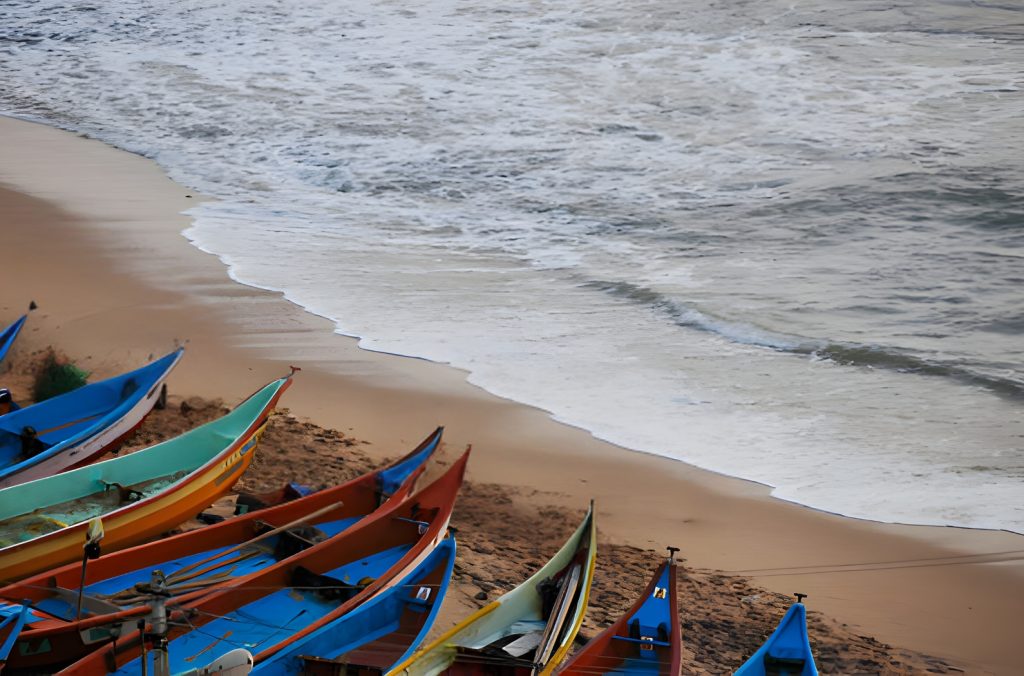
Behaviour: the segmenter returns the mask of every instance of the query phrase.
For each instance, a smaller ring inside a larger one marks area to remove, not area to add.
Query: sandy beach
[[[107,377],[184,343],[188,353],[169,381],[172,395],[235,402],[293,364],[303,369],[284,402],[293,417],[354,438],[370,463],[411,447],[438,424],[446,426],[447,458],[471,442],[475,448],[469,474],[478,511],[498,493],[513,505],[500,514],[544,519],[538,549],[568,533],[589,499],[596,499],[600,536],[613,555],[599,554],[599,576],[609,588],[617,587],[617,557],[630,550],[631,571],[638,571],[645,551],[680,546],[688,566],[704,571],[690,579],[707,583],[717,576],[723,593],[750,599],[759,587],[778,593],[806,592],[808,607],[827,619],[827,626],[917,655],[890,669],[868,666],[849,671],[904,673],[925,667],[929,655],[968,673],[1024,673],[1024,655],[1018,645],[1024,590],[1024,536],[1003,532],[881,524],[827,514],[771,498],[766,487],[706,472],[675,461],[629,452],[552,420],[546,412],[494,397],[466,383],[464,373],[441,364],[360,350],[355,339],[334,334],[331,323],[301,310],[278,294],[233,283],[221,261],[192,247],[180,233],[190,224],[185,211],[202,197],[169,180],[154,163],[70,133],[0,117],[0,200],[5,244],[0,250],[4,284],[0,290],[0,321],[13,321],[33,299],[38,305],[9,363],[53,344],[97,377]],[[472,565],[482,570],[505,553],[526,567],[532,559],[507,543],[529,539],[530,524],[506,525],[509,533],[490,531],[489,552],[476,550]],[[692,655],[700,651],[702,626],[694,624],[683,633]],[[261,469],[275,483],[287,479],[287,452],[283,462]],[[702,587],[694,583],[679,600],[684,608]],[[491,520],[477,519],[479,529],[504,527],[493,514]],[[716,600],[701,599],[701,613],[714,612]],[[442,616],[441,624],[455,620],[459,604]],[[688,674],[715,671],[692,662]],[[641,581],[632,579],[622,589],[638,590]],[[464,592],[461,608],[473,598]]]

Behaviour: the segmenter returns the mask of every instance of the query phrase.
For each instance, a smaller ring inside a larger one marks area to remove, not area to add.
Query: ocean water
[[[534,405],[617,444],[771,485],[778,497],[860,518],[1024,530],[1024,6],[1008,2],[847,0],[478,2],[207,2],[6,0],[0,14],[0,111],[74,129],[154,159],[181,182],[220,199],[196,208],[188,239],[225,260],[234,279],[277,290],[373,349],[451,363],[488,391]]]

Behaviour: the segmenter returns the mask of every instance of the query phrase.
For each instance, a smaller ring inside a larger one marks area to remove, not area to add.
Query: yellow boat
[[[423,649],[387,672],[387,676],[431,676],[447,674],[462,676],[492,674],[532,676],[551,674],[567,654],[582,623],[588,601],[596,557],[596,529],[592,505],[580,526],[553,558],[525,582],[471,615]]]
[[[60,474],[0,490],[0,582],[6,584],[83,558],[89,522],[102,519],[102,550],[113,551],[136,545],[168,531],[191,518],[229,491],[253,460],[256,447],[277,401],[291,382],[290,375],[267,384],[225,416],[172,439],[143,450]]]

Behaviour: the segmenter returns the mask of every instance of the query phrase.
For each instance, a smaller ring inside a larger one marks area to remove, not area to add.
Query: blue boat
[[[108,451],[116,449],[142,422],[155,405],[166,397],[164,382],[183,354],[183,347],[135,371],[82,387],[51,399],[0,416],[0,489],[53,475],[87,464]]]
[[[264,676],[298,676],[306,674],[333,674],[344,664],[347,669],[346,673],[385,673],[393,666],[407,658],[422,643],[433,624],[448,589],[455,558],[456,544],[454,537],[448,537],[425,560],[395,586],[333,622],[291,644],[256,666],[252,673]]]
[[[28,315],[24,315],[0,333],[0,362],[2,362],[24,324]]]
[[[655,572],[646,588],[634,605],[613,624],[579,650],[555,673],[559,676],[593,676],[600,674],[667,676],[679,676],[681,668],[681,633],[677,597],[675,548],[669,548],[670,555]]]
[[[759,649],[735,672],[735,676],[816,676],[818,672],[815,665],[809,642],[806,623],[806,609],[802,603],[798,602],[792,605],[780,622],[777,628]]]

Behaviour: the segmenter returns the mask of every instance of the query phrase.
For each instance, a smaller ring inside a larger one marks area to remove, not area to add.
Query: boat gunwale
[[[0,334],[0,363],[5,358],[27,320],[28,314],[26,313],[5,328]]]

